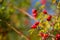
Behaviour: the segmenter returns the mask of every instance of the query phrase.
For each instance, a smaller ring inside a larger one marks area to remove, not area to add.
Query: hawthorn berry
[[[47,14],[47,10],[43,10],[43,14]]]
[[[49,35],[48,34],[44,34],[42,38],[42,40],[46,40],[47,39]]]
[[[39,23],[40,22],[36,22],[35,25],[38,25]]]
[[[50,21],[52,17],[50,14],[47,19],[47,21]]]
[[[36,13],[32,15],[34,16],[33,17],[37,18],[35,17],[37,17],[37,13]]]
[[[40,33],[40,36],[43,37],[45,35],[42,33]]]
[[[32,13],[33,17],[37,18],[35,17],[37,17],[37,10],[36,9],[32,9]]]
[[[47,34],[44,34],[43,37],[46,38],[50,35]]]
[[[33,29],[37,28],[37,25],[32,25],[31,28]]]
[[[32,13],[34,14],[38,12],[37,11],[36,9],[32,9]]]
[[[56,36],[56,40],[60,40],[60,34],[57,34]]]
[[[36,27],[37,29],[37,27],[39,23],[40,22],[36,22],[30,27],[35,29]]]
[[[46,4],[46,0],[41,0],[41,4],[44,5]]]
[[[44,38],[45,40],[49,35],[48,34],[40,33],[40,36]]]

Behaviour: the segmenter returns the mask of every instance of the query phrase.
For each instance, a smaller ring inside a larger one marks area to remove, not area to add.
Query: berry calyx
[[[47,19],[47,21],[50,21],[52,17],[50,14]]]

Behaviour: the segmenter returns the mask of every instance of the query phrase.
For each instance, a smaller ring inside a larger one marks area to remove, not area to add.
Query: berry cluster
[[[47,10],[45,8],[42,9],[44,11],[40,12],[41,14],[38,16],[38,13],[39,11],[35,9],[32,9],[32,14],[34,18],[36,18],[40,20],[40,22],[36,22],[31,26],[32,29],[36,29],[38,26],[43,29],[42,30],[44,30],[43,33],[39,33],[39,36],[41,36],[43,38],[43,40],[47,39],[50,36],[50,34],[48,34],[47,32],[49,32],[49,33],[53,31],[57,31],[55,29],[59,29],[60,30],[60,27],[59,27],[60,26],[60,23],[59,23],[60,22],[60,16],[59,17],[55,15],[50,15],[50,14],[48,14]],[[60,40],[60,34],[58,34],[54,36],[57,36],[54,38],[55,40]],[[46,4],[46,0],[41,0],[41,4],[44,5]],[[60,2],[58,4],[60,5],[60,4],[59,4]],[[41,29],[40,32],[41,32]],[[54,34],[51,34],[54,35]],[[55,3],[55,2],[54,2]],[[44,10],[43,9],[44,9]],[[38,17],[38,18],[37,17]],[[39,19],[40,18],[40,19]],[[58,20],[59,20],[59,21]],[[59,28],[58,27],[59,27]],[[44,31],[45,31],[45,32]],[[46,34],[47,33],[47,34]]]
[[[36,19],[37,15],[37,10],[36,9],[32,9],[33,18],[34,16]],[[40,22],[35,22],[37,23],[33,24],[31,28],[37,28],[37,27],[39,23]],[[52,17],[50,14],[47,18],[47,21],[50,21]],[[45,10],[43,10],[43,14],[47,14],[47,11]]]

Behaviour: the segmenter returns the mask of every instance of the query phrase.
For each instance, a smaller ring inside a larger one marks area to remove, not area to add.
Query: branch
[[[35,21],[39,21],[37,19],[32,16],[27,12],[25,10],[21,8],[19,8],[13,5],[9,2],[7,5],[8,7],[12,5],[12,7],[26,15],[30,18],[34,20]],[[7,23],[8,24],[8,28],[9,27],[13,30],[18,34],[23,37],[27,40],[30,40],[30,37],[26,36],[20,31],[18,30],[14,27]]]
[[[29,37],[24,35],[22,32],[17,29],[6,22],[6,23],[10,29],[11,28],[13,30],[22,37],[23,37],[27,40],[31,40],[30,39]]]

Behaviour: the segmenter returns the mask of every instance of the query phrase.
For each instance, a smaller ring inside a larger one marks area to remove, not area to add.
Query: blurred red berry
[[[35,29],[36,27],[37,29],[37,27],[39,23],[40,22],[37,22],[30,27]]]
[[[56,36],[56,40],[60,40],[60,34],[57,34]]]
[[[40,22],[36,22],[35,25],[38,25],[39,23]]]
[[[36,9],[32,9],[32,13],[34,14],[38,12],[37,11]]]
[[[44,34],[43,37],[46,38],[50,35],[47,34]]]
[[[44,38],[45,40],[49,35],[48,34],[40,33],[40,36]]]
[[[43,37],[45,35],[42,33],[40,33],[40,36]]]
[[[35,17],[37,17],[37,13],[36,13],[32,15],[34,16],[33,17],[37,18]]]
[[[32,25],[31,28],[34,29],[38,27],[36,25]]]
[[[46,14],[47,14],[47,10],[43,10],[43,13]]]
[[[47,19],[47,21],[50,21],[52,17],[50,14]]]
[[[36,9],[32,9],[32,13],[33,17],[37,18],[35,17],[37,17],[37,10]]]
[[[46,4],[46,0],[41,0],[41,4],[44,5]]]

